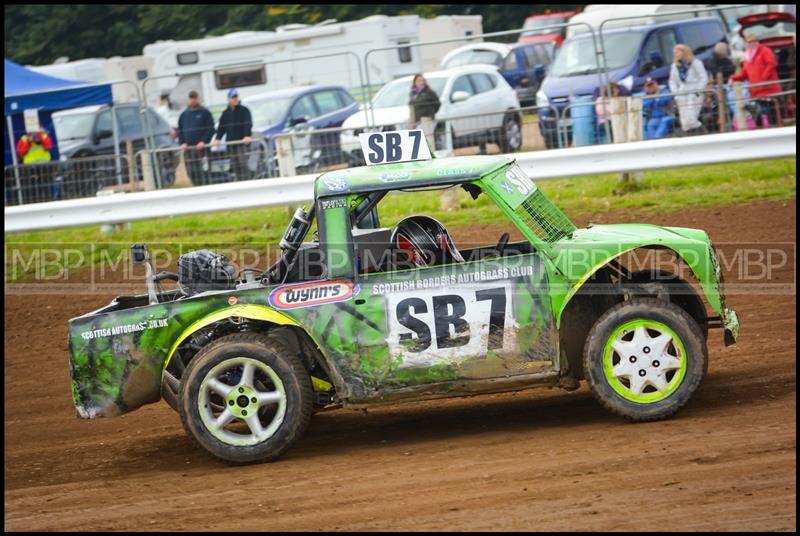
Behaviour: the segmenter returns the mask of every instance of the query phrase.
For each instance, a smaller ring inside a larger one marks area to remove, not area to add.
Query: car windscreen
[[[479,49],[473,50],[466,50],[454,55],[442,67],[446,69],[473,64],[486,64],[498,66],[502,64],[504,56],[494,50]]]
[[[246,103],[251,111],[253,126],[262,127],[277,124],[285,117],[289,106],[292,101],[292,98],[277,98],[273,99],[250,100]]]
[[[592,39],[587,36],[567,40],[558,52],[551,71],[553,76],[573,76],[596,73],[598,72],[598,61]],[[607,66],[609,70],[618,69],[632,63],[636,57],[644,34],[639,32],[622,32],[602,36],[606,53]],[[598,37],[598,47],[600,45]]]
[[[88,138],[91,134],[95,118],[95,114],[91,113],[85,113],[81,114],[70,114],[58,116],[53,115],[53,123],[57,139],[61,141]]]
[[[411,84],[406,80],[392,82],[384,87],[376,96],[373,102],[373,108],[385,108],[404,105],[408,105],[411,88]],[[429,87],[441,98],[443,90],[447,77],[433,77],[429,78],[425,77]]]
[[[548,35],[549,34],[557,33],[561,30],[558,28],[554,28],[542,30],[540,28],[566,23],[568,19],[565,15],[564,17],[551,17],[539,19],[526,19],[523,28],[527,30],[534,30],[532,31],[527,31],[522,33],[523,36]]]
[[[754,32],[759,40],[776,37],[783,37],[795,35],[796,30],[796,23],[787,21],[778,21],[774,22],[765,22],[746,26],[744,32]]]

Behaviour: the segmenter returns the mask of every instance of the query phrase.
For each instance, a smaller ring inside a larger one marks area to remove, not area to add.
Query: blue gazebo
[[[16,162],[15,148],[16,142],[25,132],[24,110],[37,109],[40,123],[53,137],[55,142],[52,154],[54,159],[58,159],[57,140],[52,124],[51,114],[55,111],[83,106],[113,103],[111,84],[96,84],[80,81],[63,79],[34,72],[5,58],[4,73],[4,104],[5,108],[4,165],[9,165]]]

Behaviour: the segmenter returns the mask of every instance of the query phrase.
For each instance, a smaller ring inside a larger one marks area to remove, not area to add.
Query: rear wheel
[[[519,116],[512,114],[507,114],[504,119],[499,142],[501,152],[506,153],[519,151],[522,146],[522,133]]]
[[[708,358],[705,339],[696,321],[682,309],[674,304],[651,298],[634,298],[613,307],[600,317],[589,332],[584,350],[584,372],[593,394],[604,407],[617,414],[633,421],[651,421],[665,418],[673,414],[686,404],[698,387],[706,371]]]
[[[216,458],[234,464],[268,461],[276,458],[304,433],[310,418],[312,405],[311,381],[301,361],[284,343],[280,337],[251,333],[224,336],[200,351],[190,364],[182,381],[179,411],[184,428],[194,441]]]

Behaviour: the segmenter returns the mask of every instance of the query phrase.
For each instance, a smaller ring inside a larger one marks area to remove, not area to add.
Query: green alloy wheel
[[[680,307],[665,301],[649,298],[637,298],[621,303],[610,309],[596,322],[589,334],[584,350],[584,371],[592,392],[602,405],[614,413],[634,421],[645,421],[663,419],[673,414],[686,404],[699,385],[707,367],[707,349],[705,339],[697,322]]]
[[[252,333],[242,333],[223,337],[203,349],[191,362],[182,381],[179,405],[181,420],[186,431],[199,445],[221,460],[234,464],[267,461],[278,456],[303,434],[309,421],[312,405],[311,381],[299,358],[292,353],[279,337]]]

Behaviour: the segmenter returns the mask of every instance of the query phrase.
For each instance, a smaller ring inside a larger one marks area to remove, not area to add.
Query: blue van
[[[541,41],[539,42],[506,44],[493,42],[484,42],[465,45],[457,48],[445,55],[441,62],[442,69],[448,69],[470,64],[488,64],[497,66],[500,73],[515,91],[522,106],[533,105],[539,85],[545,76],[546,70],[555,55],[555,44],[551,41]]]
[[[609,79],[629,88],[633,92],[642,91],[644,83],[648,77],[653,77],[660,84],[667,84],[673,59],[672,52],[675,45],[681,43],[690,47],[701,62],[712,55],[715,43],[728,40],[721,20],[715,17],[703,17],[641,26],[633,26],[603,30],[603,40],[605,47]],[[561,127],[567,134],[567,145],[571,144],[572,136],[570,111],[565,109],[573,98],[583,101],[594,96],[603,79],[598,72],[596,56],[591,35],[585,32],[567,39],[557,53],[549,72],[536,95],[537,106],[557,108],[563,120]],[[542,107],[539,111],[539,127],[548,149],[558,147],[558,128],[554,110]]]

